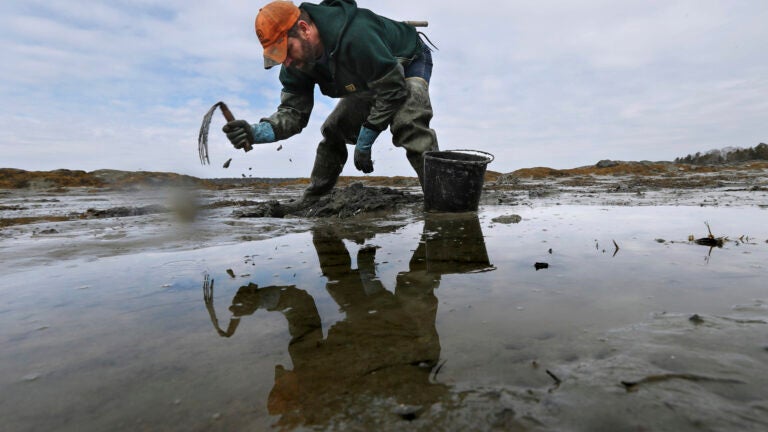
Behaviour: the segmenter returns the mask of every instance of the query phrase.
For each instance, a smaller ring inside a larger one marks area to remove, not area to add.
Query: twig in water
[[[719,237],[717,238],[713,235],[709,224],[705,220],[705,224],[708,230],[708,236],[703,238],[696,239],[695,242],[697,244],[706,246],[722,248],[724,243],[727,240],[723,237]]]
[[[562,382],[554,373],[547,369],[546,372],[555,382],[556,385],[558,385]]]

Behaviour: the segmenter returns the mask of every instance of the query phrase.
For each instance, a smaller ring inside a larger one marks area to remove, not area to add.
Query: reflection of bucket
[[[446,274],[452,274],[493,270],[494,268],[490,263],[479,219],[476,213],[450,214],[433,214],[426,215],[424,229],[424,241],[427,269],[429,273]]]
[[[424,194],[425,210],[440,212],[453,212],[476,211],[479,203],[487,164],[493,160],[492,154],[475,150],[428,151],[424,155]]]

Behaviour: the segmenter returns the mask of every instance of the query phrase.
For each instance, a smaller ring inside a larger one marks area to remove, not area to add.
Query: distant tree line
[[[681,163],[699,165],[724,164],[734,162],[740,162],[752,160],[768,160],[768,144],[764,143],[758,145],[750,148],[738,148],[730,147],[717,150],[718,149],[711,150],[703,154],[699,152],[693,155],[690,154],[681,158],[679,157],[674,160],[675,163]]]

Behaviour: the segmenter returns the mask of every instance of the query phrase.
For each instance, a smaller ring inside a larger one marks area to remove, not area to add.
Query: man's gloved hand
[[[267,122],[262,122],[252,125],[244,120],[234,120],[224,125],[222,129],[225,134],[235,148],[239,149],[244,147],[246,142],[252,144],[270,143],[276,141],[274,130],[271,124]]]
[[[371,148],[374,142],[380,133],[364,126],[362,126],[359,133],[354,153],[354,163],[356,168],[366,174],[370,173],[374,171],[373,164],[371,157]]]

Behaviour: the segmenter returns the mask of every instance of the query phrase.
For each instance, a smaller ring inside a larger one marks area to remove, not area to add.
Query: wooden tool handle
[[[227,122],[230,122],[235,120],[234,116],[226,104],[222,101],[223,102],[219,102],[219,107],[223,115]],[[250,143],[246,142],[243,148],[245,152],[251,151],[253,147]]]
[[[428,21],[404,21],[404,23],[415,27],[428,27]]]
[[[224,102],[219,102],[219,106],[224,117],[227,121],[228,122],[234,121],[235,119],[234,115],[232,113]]]

